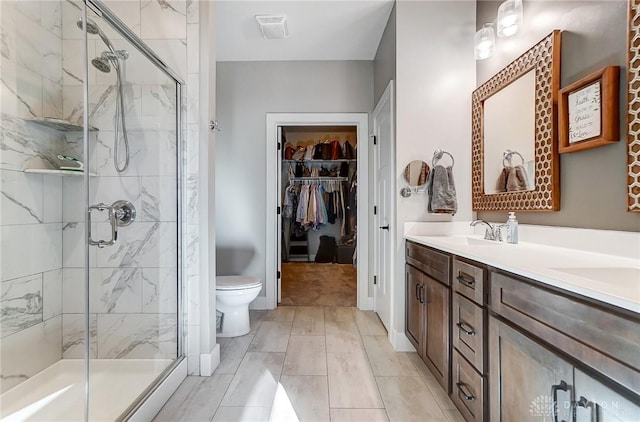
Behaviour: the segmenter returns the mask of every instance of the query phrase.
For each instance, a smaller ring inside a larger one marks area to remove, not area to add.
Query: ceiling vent
[[[282,15],[256,15],[256,18],[260,26],[263,35],[265,39],[280,39],[287,38],[289,35],[286,23],[286,16]]]

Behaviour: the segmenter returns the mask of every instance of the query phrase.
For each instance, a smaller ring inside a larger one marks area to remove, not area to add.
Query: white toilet
[[[249,305],[258,295],[262,288],[262,282],[259,278],[246,276],[216,276],[216,304],[217,310],[223,313],[221,331],[217,333],[217,337],[233,337],[245,335],[250,332]]]

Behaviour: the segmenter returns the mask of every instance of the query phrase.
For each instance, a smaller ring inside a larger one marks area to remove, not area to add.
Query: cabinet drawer
[[[475,302],[481,306],[485,306],[484,289],[484,281],[486,277],[486,270],[483,268],[460,260],[456,258],[453,262],[453,283],[454,291],[458,292]]]
[[[454,403],[466,421],[484,421],[485,397],[485,378],[478,373],[456,350],[454,350],[452,364],[453,374],[451,398]]]
[[[637,394],[640,394],[640,316],[626,312],[588,301],[579,297],[550,290],[539,283],[517,279],[505,274],[491,272],[491,293],[489,307],[496,313],[586,365],[606,376]]]
[[[421,245],[408,241],[406,243],[406,261],[438,281],[446,285],[450,285],[449,277],[450,269],[450,256],[436,251]]]
[[[485,371],[484,348],[485,340],[485,310],[458,293],[453,293],[453,323],[452,327],[453,345],[482,375]]]

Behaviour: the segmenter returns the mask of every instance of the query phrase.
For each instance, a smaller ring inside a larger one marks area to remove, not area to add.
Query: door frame
[[[395,271],[395,242],[397,230],[396,223],[396,212],[395,199],[396,185],[395,170],[396,166],[395,153],[395,117],[394,94],[394,80],[390,80],[385,90],[378,101],[372,114],[372,130],[373,136],[378,135],[374,132],[376,117],[380,114],[384,104],[389,101],[391,113],[391,131],[392,135],[387,149],[381,153],[388,153],[390,157],[389,171],[390,191],[390,198],[392,201],[388,217],[389,231],[389,249],[390,253],[387,258],[390,271],[390,280],[387,280],[389,291],[389,327],[385,327],[390,335],[393,331],[394,323],[394,304],[395,300],[393,282]],[[372,216],[372,269],[371,267],[372,276],[379,276],[378,271],[378,260],[376,255],[378,250],[378,243],[380,242],[379,215]],[[371,142],[372,154],[372,201],[373,205],[380,209],[377,187],[378,186],[377,159],[380,153],[380,144],[375,145]],[[375,310],[375,301],[376,289],[374,285],[372,289],[373,294],[372,301],[372,310]]]
[[[357,238],[357,307],[362,310],[371,310],[373,301],[369,294],[370,269],[369,264],[369,184],[368,180],[369,170],[369,113],[266,113],[266,183],[265,187],[266,199],[266,218],[265,222],[266,234],[266,267],[265,284],[266,294],[265,303],[260,303],[257,299],[251,306],[255,309],[273,309],[277,307],[277,273],[280,269],[281,257],[278,253],[281,237],[279,230],[277,207],[281,206],[280,201],[280,187],[278,183],[282,160],[278,147],[277,126],[357,126],[357,177],[358,181],[357,200],[358,205],[357,214],[358,229]]]

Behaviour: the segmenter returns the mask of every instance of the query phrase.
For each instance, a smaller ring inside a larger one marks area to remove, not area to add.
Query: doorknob
[[[390,227],[387,223],[387,225],[379,227],[380,229],[385,230],[389,230]]]

